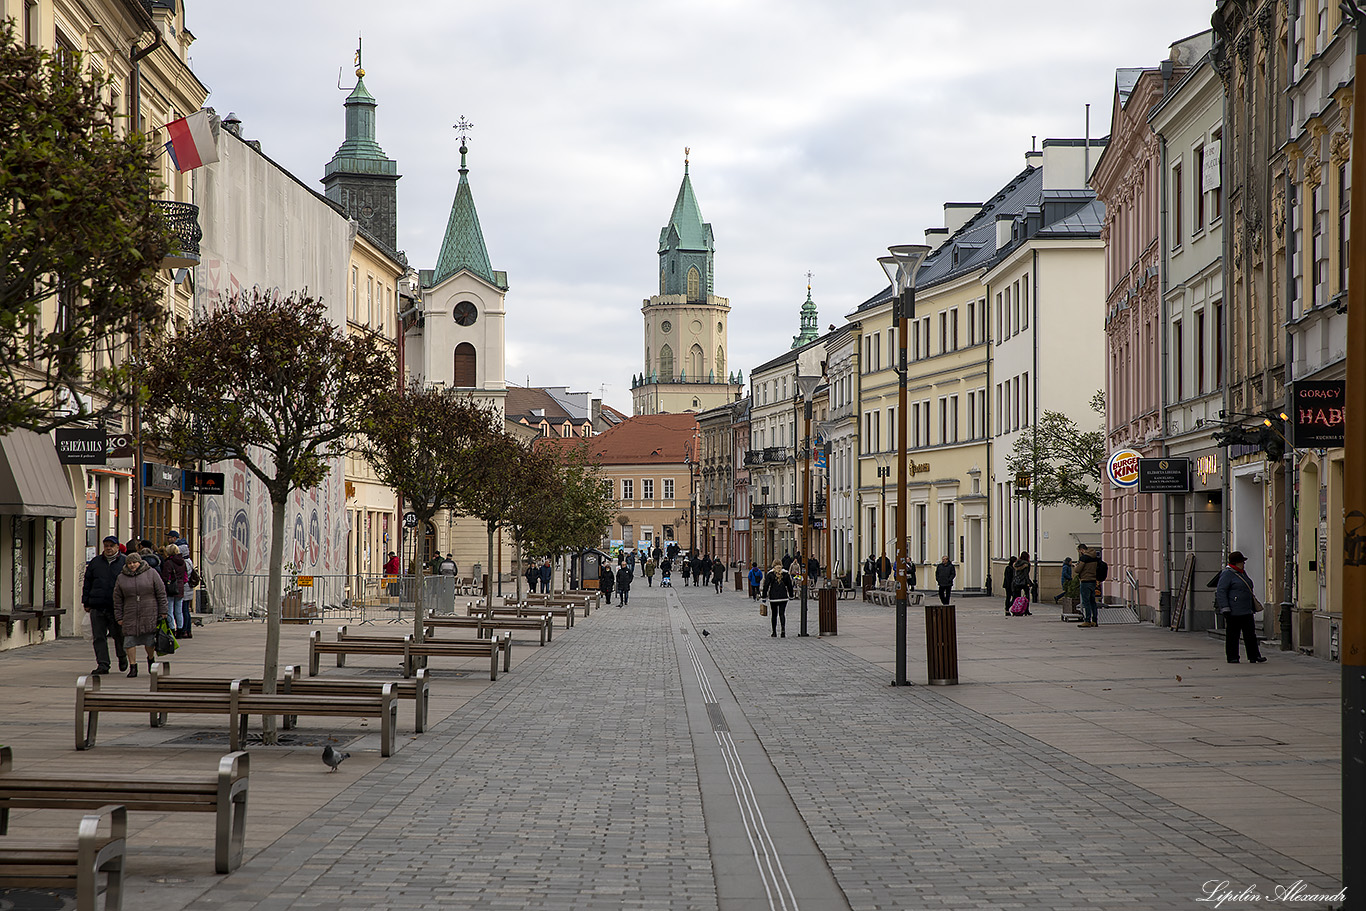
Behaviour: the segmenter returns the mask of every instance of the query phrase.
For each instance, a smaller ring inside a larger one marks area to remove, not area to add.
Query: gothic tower
[[[345,139],[326,167],[323,182],[326,197],[342,206],[343,210],[373,237],[395,250],[397,221],[396,184],[399,177],[396,162],[386,156],[376,140],[376,100],[370,95],[363,82],[364,70],[361,66],[361,53],[358,48],[356,55],[356,85],[346,100]]]
[[[697,412],[738,399],[742,388],[737,378],[727,371],[727,330],[730,307],[727,299],[714,296],[714,244],[712,226],[704,221],[690,180],[688,160],[685,156],[685,170],[669,222],[659,233],[659,293],[643,301],[644,329],[644,372],[632,380],[634,414]]]

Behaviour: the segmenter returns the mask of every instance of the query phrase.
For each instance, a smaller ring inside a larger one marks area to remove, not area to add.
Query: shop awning
[[[77,512],[65,472],[60,463],[51,437],[26,430],[14,430],[0,438],[0,513],[40,517],[75,519]]]

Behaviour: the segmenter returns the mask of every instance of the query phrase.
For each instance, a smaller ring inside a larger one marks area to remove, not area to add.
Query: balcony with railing
[[[744,454],[743,466],[748,467],[755,467],[764,464],[764,450],[747,450]]]
[[[197,265],[200,261],[200,244],[203,234],[198,221],[199,207],[193,204],[167,200],[157,201],[164,221],[172,236],[171,248],[162,260],[161,267],[169,269],[187,268]]]
[[[766,447],[763,451],[763,461],[767,463],[785,463],[791,460],[791,450],[787,447]]]

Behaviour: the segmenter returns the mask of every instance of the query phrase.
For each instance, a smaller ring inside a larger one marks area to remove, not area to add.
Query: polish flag
[[[217,147],[212,133],[208,110],[200,110],[194,114],[165,125],[170,139],[169,147],[177,170],[184,172],[219,160]]]

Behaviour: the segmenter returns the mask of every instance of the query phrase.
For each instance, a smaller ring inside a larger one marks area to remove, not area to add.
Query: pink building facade
[[[1101,235],[1106,249],[1106,412],[1107,468],[1102,473],[1103,519],[1103,553],[1111,574],[1102,591],[1108,603],[1134,603],[1146,618],[1156,609],[1163,586],[1161,510],[1160,496],[1138,493],[1136,459],[1162,455],[1161,398],[1162,325],[1159,230],[1161,209],[1159,141],[1147,117],[1164,92],[1164,75],[1155,68],[1117,70],[1110,138],[1090,180],[1107,209]]]

